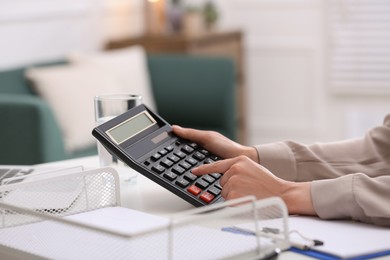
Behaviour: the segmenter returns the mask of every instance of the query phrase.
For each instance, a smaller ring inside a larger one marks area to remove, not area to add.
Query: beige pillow
[[[153,110],[156,111],[155,99],[154,98],[150,82],[149,73],[147,65],[146,53],[141,46],[134,46],[126,48],[90,54],[73,53],[73,54],[69,56],[69,61],[74,64],[78,64],[88,66],[96,66],[113,75],[117,78],[120,84],[127,88],[128,93],[141,95],[143,103]]]
[[[35,89],[49,104],[53,110],[64,136],[64,142],[68,152],[72,152],[95,145],[96,142],[90,133],[95,125],[94,118],[94,95],[121,93],[129,93],[129,88],[121,83],[118,78],[102,68],[94,66],[72,65],[62,65],[60,66],[44,67],[27,69],[26,74],[27,78],[31,80]]]

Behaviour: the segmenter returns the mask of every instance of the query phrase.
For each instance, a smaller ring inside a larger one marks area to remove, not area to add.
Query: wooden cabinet
[[[212,32],[199,35],[172,34],[148,35],[109,42],[106,47],[108,49],[115,49],[127,47],[133,45],[142,45],[148,53],[182,53],[194,55],[223,56],[232,58],[236,65],[236,77],[237,81],[236,88],[237,97],[238,131],[238,141],[245,144],[247,139],[246,109],[245,108],[245,91],[244,78],[243,57],[242,34],[240,31],[230,31],[226,32]]]

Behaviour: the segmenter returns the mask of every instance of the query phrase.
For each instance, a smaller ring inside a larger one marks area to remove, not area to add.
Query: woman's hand
[[[178,126],[173,126],[174,133],[180,137],[197,143],[209,151],[218,156],[225,159],[209,164],[202,165],[191,170],[195,175],[201,175],[213,173],[222,173],[223,175],[220,180],[220,183],[223,188],[221,194],[225,199],[233,199],[245,196],[252,195],[259,199],[275,196],[281,197],[285,202],[290,214],[294,214],[315,215],[311,197],[311,182],[299,183],[289,182],[279,178],[274,175],[267,169],[260,165],[258,155],[256,149],[252,147],[241,145],[214,131],[204,131],[187,128],[182,128]]]
[[[205,131],[179,127],[180,126],[173,126],[173,132],[180,137],[197,143],[212,153],[222,158],[231,158],[239,156],[244,155],[256,162],[258,162],[258,155],[256,149],[253,147],[246,146],[239,144],[216,132],[212,131]]]
[[[197,175],[213,173],[222,173],[223,175],[220,180],[220,183],[223,188],[221,194],[226,200],[252,195],[259,199],[275,196],[281,197],[285,202],[290,214],[316,215],[312,204],[310,188],[310,182],[302,183],[298,183],[286,181],[277,177],[264,167],[245,156],[240,156],[229,159],[222,160],[211,164],[205,164],[193,169],[192,172]]]

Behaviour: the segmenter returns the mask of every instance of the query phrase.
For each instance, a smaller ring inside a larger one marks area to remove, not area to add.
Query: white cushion
[[[73,152],[96,144],[95,140],[90,133],[95,125],[94,112],[94,96],[104,94],[125,93],[129,93],[129,88],[121,83],[110,71],[106,71],[98,67],[77,65],[62,65],[49,67],[33,68],[27,70],[26,73],[27,78],[32,81],[35,89],[49,104],[52,109],[63,132],[65,146],[68,152]]]
[[[69,61],[75,64],[82,64],[88,66],[97,66],[115,76],[119,81],[119,83],[127,87],[129,94],[137,94],[142,96],[142,102],[147,105],[151,109],[156,111],[155,99],[154,98],[150,82],[149,73],[147,65],[146,54],[144,50],[141,46],[132,46],[126,48],[90,54],[73,53],[73,54],[69,56]]]

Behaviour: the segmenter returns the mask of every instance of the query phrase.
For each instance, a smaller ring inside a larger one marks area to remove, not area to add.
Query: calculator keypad
[[[194,175],[191,171],[191,169],[199,165],[211,163],[221,159],[208,151],[197,144],[192,142],[187,142],[178,138],[175,142],[163,148],[161,148],[144,161],[144,165],[151,169],[156,174],[175,185],[177,188],[181,189],[208,204],[218,199],[220,196],[222,188],[219,181],[221,174],[215,173],[200,176]]]

